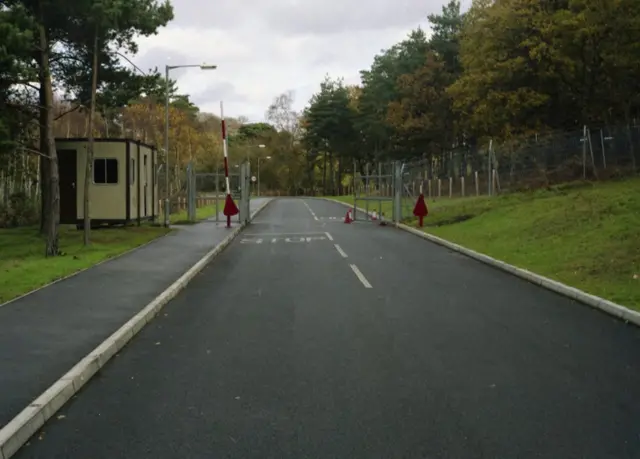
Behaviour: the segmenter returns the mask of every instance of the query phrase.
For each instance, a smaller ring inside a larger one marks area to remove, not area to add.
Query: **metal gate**
[[[376,166],[364,165],[364,173],[360,172],[354,163],[354,173],[353,192],[354,202],[353,217],[354,221],[377,223],[383,221],[401,222],[402,216],[402,163],[398,162],[380,163]]]
[[[225,176],[223,171],[211,172],[196,172],[192,162],[187,165],[187,172],[186,195],[188,220],[192,222],[196,222],[196,208],[204,206],[214,206],[215,217],[210,218],[220,223],[223,209],[226,196],[225,183]],[[245,200],[242,191],[250,188],[246,185],[243,187],[242,177],[245,176],[245,182],[251,179],[248,170],[249,166],[245,163],[238,167],[238,172],[229,173],[230,188],[232,197],[236,202],[241,212],[238,214],[237,221],[241,222],[244,216],[243,209],[243,204],[248,207],[248,195]]]
[[[418,197],[422,193],[427,194],[426,186],[427,174],[426,162],[420,161],[414,162],[406,162],[402,163],[401,168],[400,212],[401,216],[400,219],[407,219],[413,217],[413,210]]]

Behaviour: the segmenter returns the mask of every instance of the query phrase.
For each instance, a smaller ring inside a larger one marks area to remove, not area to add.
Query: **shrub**
[[[9,198],[8,206],[4,206],[0,205],[0,227],[8,228],[31,225],[38,222],[39,216],[37,207],[35,202],[29,198],[24,192],[19,192],[11,195]]]

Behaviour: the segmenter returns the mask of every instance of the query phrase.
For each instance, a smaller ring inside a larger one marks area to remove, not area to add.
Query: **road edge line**
[[[158,314],[161,309],[189,284],[192,279],[198,274],[237,237],[247,225],[241,224],[233,229],[223,240],[206,254],[159,295],[77,363],[65,374],[34,400],[15,417],[0,429],[0,459],[9,459],[67,402],[119,351]],[[250,215],[251,221],[273,200],[269,199]]]
[[[413,234],[429,241],[445,247],[508,273],[544,288],[601,311],[614,317],[640,327],[640,313],[629,308],[554,280],[483,254],[401,223],[397,223],[395,227]],[[334,199],[322,197],[322,199],[332,202],[338,203],[350,208],[354,205]]]

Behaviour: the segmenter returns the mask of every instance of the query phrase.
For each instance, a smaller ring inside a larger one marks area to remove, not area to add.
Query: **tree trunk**
[[[96,96],[97,88],[97,77],[99,64],[98,49],[98,28],[96,27],[93,46],[92,78],[91,89],[91,97],[88,126],[88,144],[85,171],[84,187],[83,218],[84,246],[90,245],[91,226],[90,207],[90,187],[93,173],[92,175],[94,152],[94,131],[93,127],[95,115]],[[125,183],[128,185],[128,176]]]
[[[53,92],[50,69],[50,60],[48,36],[44,25],[43,8],[40,4],[40,19],[38,28],[41,80],[43,88],[43,106],[46,113],[43,117],[45,122],[43,132],[48,159],[46,167],[49,175],[48,199],[47,199],[44,230],[46,234],[46,243],[45,256],[59,256],[59,236],[58,232],[60,216],[60,196],[58,162],[53,128],[54,124],[53,99]]]
[[[631,129],[631,121],[632,123],[630,112],[630,104],[627,104],[625,108],[625,112],[626,130],[627,138],[629,145],[629,153],[631,162],[631,166],[633,171],[637,171],[637,165],[635,155],[635,151],[633,139]]]
[[[338,157],[338,164],[337,195],[342,197],[343,193],[343,164],[342,157]]]
[[[334,160],[333,153],[329,153],[329,188],[329,192],[331,196],[335,196],[335,175]]]
[[[327,161],[327,153],[325,152],[324,151],[323,156],[322,185],[322,192],[325,197],[327,195],[326,184]]]
[[[44,73],[40,71],[39,78],[40,87],[39,91],[39,147],[41,154],[39,158],[39,182],[41,198],[40,227],[40,235],[46,236],[48,227],[50,226],[50,220],[53,214],[51,209],[50,188],[50,179],[49,156],[46,125],[47,121],[46,101],[44,87]]]

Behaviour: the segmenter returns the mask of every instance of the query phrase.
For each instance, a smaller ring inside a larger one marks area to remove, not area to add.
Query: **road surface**
[[[17,458],[204,458],[281,459],[510,458],[640,458],[640,331],[600,313],[397,229],[364,223],[342,224],[345,207],[318,199],[281,199],[275,201],[145,329],[17,454]]]

